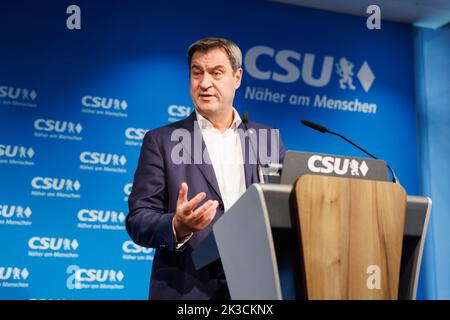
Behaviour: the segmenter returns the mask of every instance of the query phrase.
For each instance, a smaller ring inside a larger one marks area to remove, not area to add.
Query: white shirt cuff
[[[172,226],[174,238],[176,245],[176,250],[180,249],[181,247],[189,241],[193,234],[194,233],[191,233],[180,240],[178,240],[175,229],[174,225],[174,221],[172,219]]]

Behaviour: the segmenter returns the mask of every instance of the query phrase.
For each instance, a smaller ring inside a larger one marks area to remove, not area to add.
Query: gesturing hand
[[[218,201],[208,200],[203,205],[196,209],[196,207],[206,196],[205,192],[201,192],[199,193],[189,201],[187,200],[188,186],[184,181],[181,185],[177,202],[176,212],[173,221],[174,227],[178,238],[182,238],[188,235],[192,232],[198,231],[204,229],[213,219],[216,213],[216,209],[218,205]]]

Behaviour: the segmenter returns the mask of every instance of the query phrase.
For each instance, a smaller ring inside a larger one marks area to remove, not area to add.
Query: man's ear
[[[236,72],[234,76],[235,80],[235,88],[236,90],[240,87],[243,73],[243,69],[241,68],[239,68]]]

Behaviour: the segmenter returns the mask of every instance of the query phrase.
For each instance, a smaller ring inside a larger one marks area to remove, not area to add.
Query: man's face
[[[221,48],[214,48],[206,52],[196,52],[192,55],[190,70],[190,94],[193,102],[199,113],[206,117],[211,116],[216,116],[231,109],[236,90],[240,85],[242,74],[242,70],[240,67],[234,74],[230,62],[225,50]]]

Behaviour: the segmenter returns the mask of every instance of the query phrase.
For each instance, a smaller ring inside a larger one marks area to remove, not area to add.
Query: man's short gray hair
[[[223,48],[226,52],[228,56],[232,69],[234,73],[241,67],[242,63],[242,53],[240,49],[233,41],[222,38],[207,37],[199,40],[193,43],[189,46],[188,53],[188,64],[190,69],[192,57],[195,52],[206,52],[212,49],[217,48]]]

